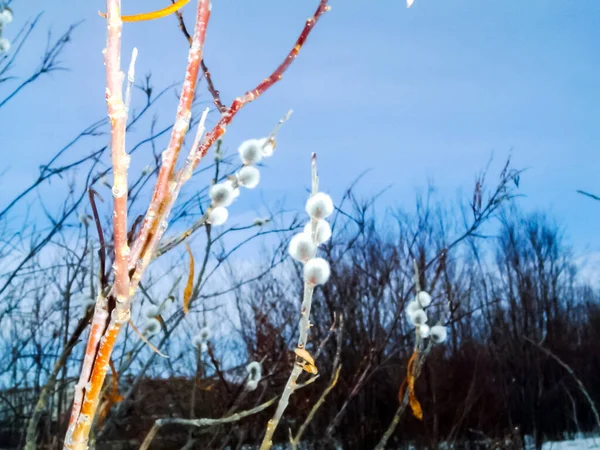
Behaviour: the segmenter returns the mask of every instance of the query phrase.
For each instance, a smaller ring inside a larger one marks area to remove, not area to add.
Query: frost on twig
[[[329,196],[319,191],[319,182],[316,164],[316,156],[314,152],[311,159],[312,173],[312,186],[311,195],[306,204],[306,211],[310,218],[310,228],[295,236],[290,240],[289,253],[292,258],[304,264],[304,291],[299,328],[299,340],[295,350],[296,356],[294,366],[284,389],[273,418],[269,420],[261,446],[261,450],[268,450],[272,444],[272,438],[293,393],[297,387],[297,380],[303,370],[316,375],[317,370],[312,357],[306,349],[310,324],[310,315],[313,293],[316,286],[324,283],[329,279],[330,269],[328,262],[321,258],[316,258],[316,250],[321,242],[317,242],[317,232],[320,222],[325,220],[334,210],[333,202]]]

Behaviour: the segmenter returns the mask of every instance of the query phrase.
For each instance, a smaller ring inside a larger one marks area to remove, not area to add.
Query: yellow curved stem
[[[152,20],[160,18],[165,17],[177,11],[187,4],[191,0],[177,0],[176,2],[162,9],[156,11],[145,13],[135,14],[137,15],[122,16],[121,19],[124,22],[132,22],[145,21]],[[106,13],[99,12],[100,17],[106,18]]]

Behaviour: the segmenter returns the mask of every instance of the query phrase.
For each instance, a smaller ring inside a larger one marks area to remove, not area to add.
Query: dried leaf
[[[423,419],[423,412],[421,406],[419,402],[416,398],[413,391],[412,390],[409,394],[409,404],[411,408],[413,414],[417,419],[422,421]]]
[[[174,3],[162,9],[156,11],[127,16],[122,16],[121,19],[124,22],[132,22],[145,21],[152,20],[164,17],[174,13],[180,9],[191,0],[179,0]],[[99,15],[104,18],[107,17],[105,13],[99,12]]]
[[[415,378],[414,374],[413,369],[415,362],[418,358],[418,352],[419,351],[415,350],[409,361],[407,369],[407,384],[409,391],[409,404],[411,408],[413,415],[418,419],[423,421],[423,412],[420,404],[415,395],[414,388],[415,382]]]
[[[399,401],[402,403],[406,388],[408,388],[408,393],[409,405],[414,416],[419,420],[423,420],[423,413],[422,408],[419,402],[416,397],[414,390],[415,381],[416,381],[413,371],[413,367],[418,357],[418,352],[415,350],[413,354],[409,360],[407,370],[407,376],[403,381],[400,387],[399,394]]]
[[[314,360],[308,351],[303,348],[297,348],[294,350],[296,355],[303,360],[303,363],[300,363],[301,367],[307,372],[313,374],[317,374],[318,370],[315,365]]]
[[[188,244],[186,242],[186,249],[188,253],[190,258],[188,279],[187,280],[186,286],[184,290],[183,301],[183,310],[186,315],[189,311],[189,305],[191,298],[193,289],[194,273],[194,260],[192,252]]]

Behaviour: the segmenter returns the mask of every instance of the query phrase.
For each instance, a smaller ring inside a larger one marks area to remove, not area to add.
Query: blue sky
[[[382,199],[383,205],[412,205],[415,190],[432,180],[446,199],[455,200],[457,191],[471,189],[475,175],[494,154],[496,170],[512,149],[514,166],[529,169],[522,177],[521,201],[526,208],[550,210],[567,229],[570,239],[579,251],[600,251],[596,232],[600,217],[600,205],[575,193],[576,188],[600,193],[598,145],[600,141],[600,1],[417,0],[409,11],[402,0],[331,0],[332,11],[324,16],[295,63],[276,87],[240,113],[227,133],[227,144],[231,151],[244,139],[265,135],[282,114],[292,107],[294,116],[281,133],[277,152],[264,171],[260,190],[249,195],[245,208],[286,198],[301,206],[309,180],[309,155],[312,150],[319,153],[322,186],[336,197],[361,171],[372,169],[360,186],[365,195],[393,185]],[[84,19],[62,60],[72,71],[43,78],[0,111],[0,151],[2,158],[0,205],[33,180],[38,166],[80,130],[105,114],[102,50],[105,39],[104,23],[96,14],[103,9],[103,1],[71,1],[13,0],[15,20],[3,33],[10,38],[24,21],[45,10],[41,24],[24,53],[16,73],[25,74],[37,63],[49,26],[57,33],[72,23]],[[305,21],[316,7],[318,0],[214,0],[204,56],[226,103],[267,76],[290,49]],[[135,45],[139,48],[138,75],[151,71],[157,89],[182,79],[188,50],[172,16],[158,21],[125,25],[123,38],[124,54]],[[125,15],[162,8],[167,0],[122,0]],[[160,123],[172,122],[176,102],[172,99],[161,104]],[[184,11],[190,25],[194,1]]]

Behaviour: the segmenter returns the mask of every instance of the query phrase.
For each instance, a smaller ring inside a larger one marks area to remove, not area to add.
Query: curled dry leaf
[[[407,372],[407,376],[405,382],[403,386],[408,386],[409,404],[414,417],[422,421],[423,419],[423,413],[422,408],[415,394],[414,390],[415,380],[415,376],[413,370],[414,365],[418,357],[418,352],[419,351],[415,350],[408,363]],[[402,387],[401,388],[401,392],[403,392]]]
[[[303,348],[296,348],[294,351],[299,358],[304,361],[299,363],[303,370],[309,373],[313,374],[317,374],[318,370],[315,365],[314,360],[308,351]]]
[[[184,290],[183,301],[183,310],[186,315],[189,311],[189,305],[191,298],[193,290],[194,270],[194,260],[192,252],[188,244],[186,242],[186,249],[188,253],[190,258],[188,279],[187,280],[186,286]]]
[[[122,16],[121,19],[124,22],[132,22],[145,21],[152,20],[164,17],[174,13],[180,9],[191,0],[179,0],[174,3],[166,7],[159,10],[147,13],[142,13],[134,15]],[[99,15],[104,18],[107,17],[105,13],[99,11]]]

